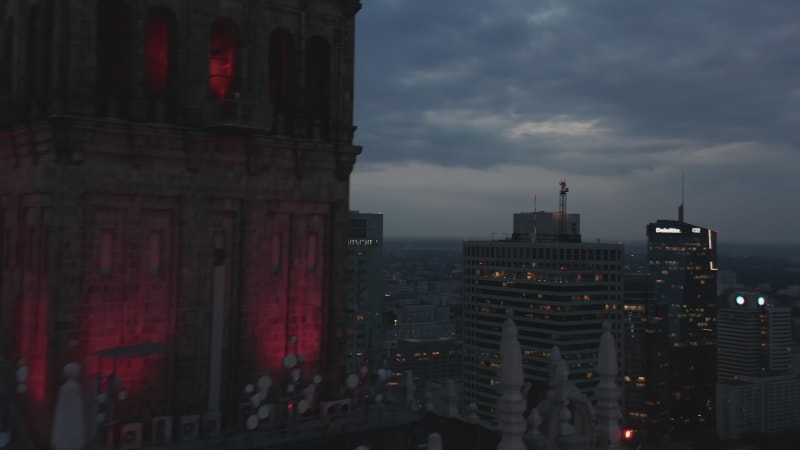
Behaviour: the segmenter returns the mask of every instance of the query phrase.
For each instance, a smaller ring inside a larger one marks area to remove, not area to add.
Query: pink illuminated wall
[[[113,373],[128,393],[127,405],[146,403],[149,396],[169,382],[163,369],[170,354],[163,353],[129,358],[98,357],[95,352],[146,343],[174,343],[176,296],[176,270],[175,229],[173,213],[170,209],[147,208],[134,201],[132,207],[96,207],[91,214],[91,225],[88,229],[87,246],[90,255],[83,282],[87,314],[82,325],[81,352],[88,376],[92,378],[105,377]]]
[[[312,376],[320,370],[319,364],[325,322],[324,295],[327,280],[326,233],[327,215],[315,212],[320,206],[313,204],[306,204],[295,209],[309,211],[304,213],[268,213],[263,229],[264,237],[249,258],[262,260],[253,278],[252,290],[244,298],[244,328],[249,334],[249,340],[255,346],[256,370],[266,373],[281,372],[281,360],[289,353],[297,353],[306,357],[306,375]],[[293,336],[297,337],[296,343],[290,342]]]
[[[47,238],[50,214],[50,209],[45,207],[32,206],[22,209],[19,231],[21,235],[18,258],[21,270],[21,284],[16,309],[17,313],[16,328],[16,356],[26,360],[29,371],[29,378],[27,383],[28,393],[35,406],[43,406],[46,401],[47,390],[48,360],[47,350],[49,334],[49,294],[47,284],[47,271],[49,246]]]
[[[296,225],[292,231],[294,247],[291,253],[295,263],[289,276],[293,281],[288,301],[291,306],[289,312],[289,335],[298,336],[299,353],[306,356],[311,365],[310,369],[319,370],[318,364],[321,352],[323,327],[325,320],[324,301],[323,297],[326,268],[326,262],[322,245],[325,237],[325,216],[313,214],[296,215]]]
[[[262,248],[255,254],[248,255],[250,260],[258,258],[258,254],[268,255],[269,264],[253,265],[250,270],[253,271],[253,267],[259,267],[253,278],[256,289],[247,294],[243,306],[247,312],[242,317],[244,324],[243,328],[248,331],[255,349],[257,369],[264,372],[274,372],[280,370],[281,360],[289,350],[287,327],[287,307],[286,300],[289,287],[289,231],[292,217],[286,213],[268,214],[264,226],[265,238],[261,242]]]

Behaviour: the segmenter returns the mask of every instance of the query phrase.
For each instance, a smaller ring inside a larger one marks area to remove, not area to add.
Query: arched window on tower
[[[147,13],[145,28],[145,59],[146,93],[150,99],[167,101],[174,79],[174,57],[175,51],[174,46],[175,21],[174,16],[166,7],[153,7]]]
[[[3,39],[3,43],[2,66],[0,66],[0,92],[11,93],[13,83],[14,61],[14,17],[9,17],[6,21]]]
[[[97,25],[96,48],[97,52],[96,73],[97,95],[101,101],[127,98],[129,90],[129,65],[131,58],[131,11],[127,3],[123,0],[98,0],[97,7]]]
[[[39,97],[42,103],[42,109],[45,109],[50,96],[53,66],[52,62],[53,52],[54,24],[54,0],[47,0],[43,11],[41,37],[42,35],[40,74],[40,83],[38,91]]]
[[[38,29],[39,21],[39,11],[37,5],[32,5],[29,11],[27,35],[26,68],[26,80],[27,85],[28,99],[34,98],[38,89],[38,82],[40,73],[39,68],[41,55],[39,49],[40,39],[40,34]]]
[[[234,88],[234,77],[236,73],[238,38],[238,29],[233,22],[225,18],[217,18],[213,23],[211,28],[209,60],[209,90],[213,99],[219,100],[232,97]]]
[[[305,89],[306,114],[312,119],[327,120],[329,116],[330,100],[331,58],[331,48],[327,41],[318,35],[309,39],[306,44]]]
[[[282,113],[283,114],[290,112],[294,98],[294,93],[293,88],[295,76],[295,67],[294,56],[295,52],[293,39],[289,32],[284,29],[278,29],[271,34],[269,44],[269,66],[268,70],[269,78],[269,102],[273,107],[276,114]]]

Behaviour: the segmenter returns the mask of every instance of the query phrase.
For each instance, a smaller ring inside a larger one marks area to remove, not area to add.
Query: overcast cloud
[[[686,221],[719,230],[721,241],[795,241],[800,224],[795,197],[800,192],[798,127],[800,119],[800,4],[795,0],[760,2],[749,0],[366,0],[356,19],[356,142],[365,147],[352,176],[351,207],[366,212],[384,212],[385,236],[441,236],[487,238],[494,232],[510,232],[512,213],[533,209],[532,195],[537,193],[540,211],[558,209],[558,180],[565,177],[570,188],[568,210],[581,213],[584,239],[643,240],[646,222],[675,217],[680,199],[680,174],[686,174]]]

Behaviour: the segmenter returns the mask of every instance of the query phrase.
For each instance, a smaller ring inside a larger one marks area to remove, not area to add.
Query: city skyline
[[[645,240],[645,224],[661,219],[675,219],[681,199],[681,178],[685,175],[685,221],[719,231],[721,242],[792,242],[800,219],[783,205],[780,193],[800,190],[800,181],[790,172],[799,160],[794,130],[800,117],[796,60],[790,52],[800,33],[790,21],[800,10],[800,5],[786,1],[763,5],[741,1],[643,3],[625,0],[560,2],[505,0],[500,3],[440,1],[426,6],[423,13],[414,3],[378,0],[364,3],[356,36],[355,142],[365,147],[352,175],[350,208],[386,213],[385,237],[452,237],[486,239],[493,233],[511,232],[511,213],[534,210],[533,194],[538,195],[537,210],[558,211],[558,181],[565,177],[569,186],[568,211],[582,213],[585,240]]]

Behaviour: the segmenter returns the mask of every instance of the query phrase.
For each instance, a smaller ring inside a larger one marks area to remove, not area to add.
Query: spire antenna
[[[681,183],[681,201],[678,212],[678,221],[680,222],[684,222],[684,196],[685,192],[684,188],[685,182],[685,176],[686,175],[682,174]]]
[[[537,195],[534,193],[533,197],[534,203],[533,225],[533,231],[532,242],[536,242],[538,233],[537,220],[537,213],[538,215],[537,206]]]
[[[560,197],[559,236],[559,240],[562,242],[566,241],[567,227],[567,217],[566,213],[567,211],[567,194],[569,190],[566,184],[566,179],[561,179],[559,184],[561,188],[560,191]]]

